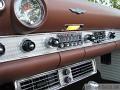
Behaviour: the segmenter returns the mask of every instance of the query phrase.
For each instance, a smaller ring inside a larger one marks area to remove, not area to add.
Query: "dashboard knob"
[[[64,43],[60,43],[59,46],[59,48],[64,48],[65,46],[65,44]]]
[[[115,37],[115,33],[113,32],[109,32],[108,38],[109,36],[110,39],[114,39]]]
[[[58,47],[60,43],[59,44],[59,39],[52,37],[51,37],[48,42],[48,46],[49,45],[53,47]]]
[[[35,43],[30,40],[25,40],[22,45],[22,49],[27,52],[29,52],[35,49]]]
[[[4,45],[0,43],[0,56],[4,54],[5,52],[5,46]]]
[[[64,82],[66,83],[70,83],[71,81],[71,77],[68,76],[64,78]]]
[[[95,38],[94,35],[87,34],[89,35],[86,35],[85,39],[90,41],[93,42],[94,42]]]
[[[69,75],[70,74],[70,70],[68,69],[64,69],[63,71],[63,75]]]

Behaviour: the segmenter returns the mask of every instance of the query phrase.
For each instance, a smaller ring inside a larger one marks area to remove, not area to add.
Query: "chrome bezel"
[[[29,28],[35,28],[39,27],[42,23],[45,17],[45,7],[42,1],[40,0],[35,0],[39,3],[40,7],[43,7],[41,9],[43,10],[41,10],[43,15],[42,14],[41,19],[38,20],[35,24],[31,25],[29,25],[19,19],[19,15],[18,17],[17,12],[15,6],[16,8],[16,2],[20,0],[14,0],[14,12],[17,19],[21,24]],[[21,1],[22,1],[23,0],[21,0]]]
[[[5,8],[5,4],[4,0],[0,0],[2,4],[2,7],[0,7],[0,11],[3,11]]]

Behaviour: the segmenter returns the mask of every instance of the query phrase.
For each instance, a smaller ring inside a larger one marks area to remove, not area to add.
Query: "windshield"
[[[88,1],[101,4],[109,7],[120,9],[120,0],[86,0]]]

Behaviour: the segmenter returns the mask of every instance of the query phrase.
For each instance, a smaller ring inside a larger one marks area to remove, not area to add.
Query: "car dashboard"
[[[111,8],[92,3],[82,1],[74,0],[14,0],[0,0],[1,7],[0,8],[0,86],[4,85],[7,83],[12,82],[13,86],[14,86],[14,90],[58,90],[73,84],[84,79],[89,77],[97,73],[98,68],[96,62],[96,57],[100,57],[104,55],[109,54],[109,55],[116,50],[120,49],[120,24],[119,26],[120,20],[120,11],[116,9]],[[109,63],[108,57],[104,58],[102,63],[107,64]]]

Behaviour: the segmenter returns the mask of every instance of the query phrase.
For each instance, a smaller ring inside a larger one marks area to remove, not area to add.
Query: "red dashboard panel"
[[[88,47],[86,47],[85,50],[86,53],[85,58],[92,58],[97,56],[104,55],[104,54],[112,52],[114,49],[115,51],[116,46],[115,42],[110,43],[104,44]]]
[[[65,27],[66,24],[84,24],[83,30],[93,29],[97,29],[120,28],[120,24],[119,26],[120,20],[120,12],[119,10],[106,7],[99,5],[94,4],[81,1],[77,0],[43,0],[46,10],[46,16],[44,20],[42,25],[40,27],[32,29],[24,26],[18,22],[18,21],[14,13],[14,0],[5,0],[6,6],[6,7],[4,11],[0,13],[0,35],[5,35],[25,33],[35,32],[33,33],[40,32],[50,32],[55,31],[55,32],[59,31],[63,31]],[[70,8],[75,9],[77,8],[87,11],[83,14],[77,14],[70,11]]]
[[[113,28],[120,28],[119,24],[120,22],[120,11],[118,10],[106,7],[96,4],[94,4],[86,2],[79,0],[55,0],[51,1],[49,0],[45,0],[45,1],[47,8],[47,15],[46,20],[42,27],[40,28],[45,29],[46,29],[50,31],[51,30],[61,31],[61,29],[63,29],[65,24],[84,24],[84,28],[87,29],[98,29],[102,28],[100,29]],[[82,9],[86,11],[84,14],[78,14],[72,13],[69,9],[71,8],[78,8]]]
[[[50,70],[67,65],[74,63],[79,62],[82,60],[98,56],[108,53],[109,53],[116,49],[114,48],[116,47],[115,43],[107,43],[109,44],[105,44],[97,46],[90,47],[78,49],[68,51],[57,53],[52,54],[48,55],[40,56],[26,59],[14,61],[3,63],[0,64],[0,81],[1,83],[11,81],[22,78],[36,74],[42,72]]]
[[[0,12],[0,35],[8,35],[14,33],[14,30],[12,30],[11,17],[11,0],[5,0],[5,2],[6,6],[4,11]]]
[[[54,54],[47,55],[35,57],[21,60],[8,62],[4,63],[1,63],[0,66],[0,83],[7,82],[19,79],[25,77],[32,75],[37,74],[41,72],[42,72],[54,69],[58,67],[60,60],[59,54],[58,53],[54,53]]]
[[[60,52],[61,60],[60,67],[63,66],[67,65],[78,62],[82,60],[84,58],[85,54],[84,48],[78,49],[80,48],[72,50],[71,50],[63,52]]]
[[[116,50],[120,49],[120,41],[116,41]]]
[[[47,32],[51,32],[55,31],[56,32],[66,30],[64,29],[66,24],[82,24],[84,25],[83,30],[94,29],[99,29],[97,30],[104,29],[108,29],[112,28],[116,29],[120,28],[120,11],[118,10],[94,4],[85,2],[78,0],[43,0],[44,4],[46,8],[46,16],[41,26],[37,28],[32,29],[24,26],[17,20],[14,14],[13,3],[14,5],[14,0],[5,0],[6,6],[5,10],[4,11],[0,13],[0,34],[1,36],[8,35],[14,35],[23,33],[25,34],[33,32],[36,33]],[[20,60],[2,63],[0,63],[0,83],[12,81],[19,79],[39,73],[50,70],[67,65],[78,62],[82,60],[102,55],[111,52],[117,48],[120,48],[120,42],[118,41],[117,43],[113,42],[111,43],[94,45],[90,47],[81,48],[67,51],[59,52],[52,54],[34,57]],[[70,11],[70,8],[75,9],[77,8],[87,11],[83,14],[77,14]],[[22,31],[17,31],[17,30],[21,30]]]

